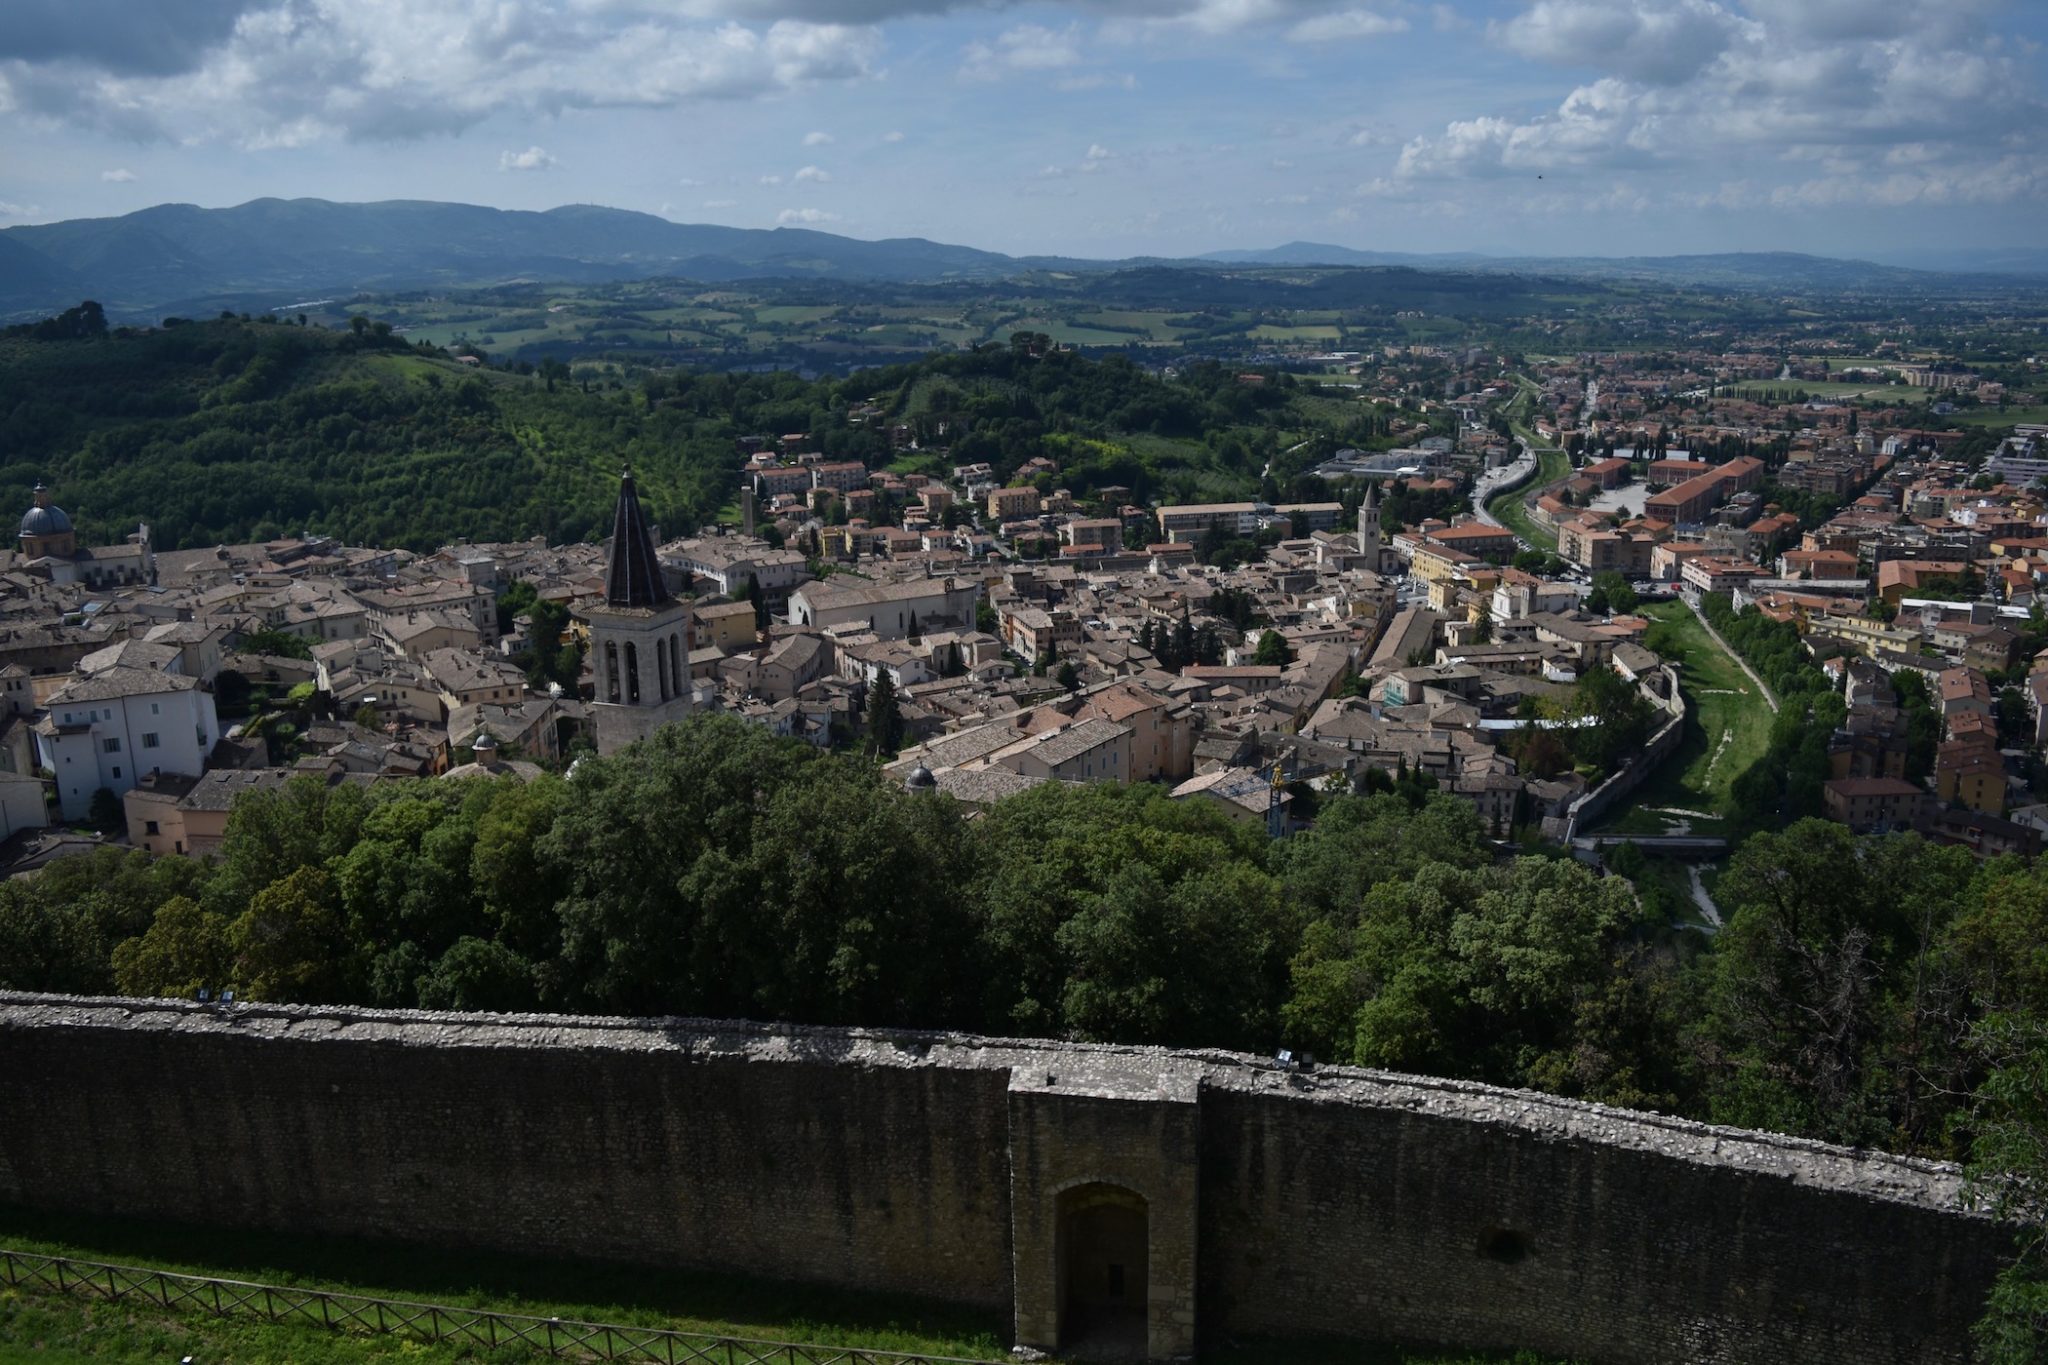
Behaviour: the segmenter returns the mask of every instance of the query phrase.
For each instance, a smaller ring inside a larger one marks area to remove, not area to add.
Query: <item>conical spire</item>
[[[654,608],[670,601],[646,519],[641,509],[629,467],[622,472],[606,581],[606,603],[611,607]]]

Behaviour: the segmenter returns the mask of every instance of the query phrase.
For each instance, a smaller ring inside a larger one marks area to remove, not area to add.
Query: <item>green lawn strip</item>
[[[1535,491],[1566,477],[1570,471],[1569,457],[1563,450],[1541,450],[1538,456],[1538,473],[1530,483],[1497,495],[1488,501],[1488,509],[1495,518],[1533,545],[1552,551],[1556,549],[1557,535],[1534,522],[1526,500]]]
[[[1680,682],[1688,707],[1688,723],[1679,747],[1601,830],[1607,832],[1652,834],[1670,832],[1673,824],[1688,817],[1663,815],[1657,807],[1704,812],[1715,819],[1690,819],[1690,833],[1709,835],[1726,833],[1726,820],[1734,814],[1730,794],[1733,781],[1766,753],[1774,715],[1737,662],[1717,644],[1683,602],[1662,602],[1642,607],[1643,614],[1671,623],[1687,649]]]
[[[1005,1315],[933,1301],[705,1272],[237,1229],[232,1232],[134,1220],[62,1216],[0,1206],[0,1246],[22,1251],[259,1283],[598,1323],[656,1327],[695,1333],[996,1360],[1008,1349]]]
[[[0,1365],[79,1365],[148,1360],[178,1361],[188,1356],[207,1365],[354,1365],[358,1362],[402,1362],[438,1365],[475,1361],[510,1362],[547,1359],[544,1353],[523,1349],[482,1350],[428,1342],[398,1334],[359,1335],[308,1324],[278,1324],[245,1317],[216,1318],[204,1313],[171,1311],[145,1302],[108,1303],[71,1295],[0,1289]]]
[[[658,1327],[723,1336],[992,1360],[1008,1355],[1000,1315],[928,1301],[718,1274],[243,1229],[227,1230],[127,1219],[58,1215],[0,1205],[0,1244],[14,1250],[241,1281],[596,1323]],[[0,1286],[0,1364],[68,1365],[192,1356],[208,1365],[352,1365],[361,1361],[498,1362],[547,1358],[524,1348],[474,1349],[398,1333],[376,1334],[162,1307],[136,1298],[113,1304],[81,1295]],[[1489,1352],[1351,1342],[1246,1340],[1213,1343],[1201,1358],[1226,1365],[1565,1365],[1532,1352]]]

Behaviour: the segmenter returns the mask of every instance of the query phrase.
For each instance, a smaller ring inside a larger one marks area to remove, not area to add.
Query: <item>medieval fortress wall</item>
[[[1964,1208],[1954,1168],[1466,1084],[1333,1068],[1301,1074],[1243,1055],[697,1021],[470,1015],[0,995],[0,1203],[698,1266],[946,1298],[1012,1312],[1018,1341],[1053,1348],[1071,1328],[1083,1274],[1129,1250],[1091,1248],[1088,1208],[1135,1208],[1143,1264],[1127,1268],[1152,1354],[1173,1357],[1235,1334],[1324,1334],[1536,1349],[1600,1361],[1960,1362],[2007,1236]]]

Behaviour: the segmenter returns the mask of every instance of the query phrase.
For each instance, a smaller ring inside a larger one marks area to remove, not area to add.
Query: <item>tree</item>
[[[243,634],[237,647],[244,653],[282,657],[309,661],[312,657],[311,644],[304,638],[274,629],[264,629]]]
[[[1587,610],[1602,613],[1625,614],[1632,611],[1638,603],[1638,598],[1628,580],[1618,572],[1606,571],[1592,577],[1593,589],[1587,600]],[[1594,605],[1596,597],[1600,602],[1599,606]]]
[[[1081,685],[1080,675],[1071,660],[1063,660],[1059,668],[1056,680],[1063,689],[1070,693],[1077,692]]]
[[[125,814],[122,800],[109,788],[103,786],[96,789],[90,803],[88,818],[89,823],[102,830],[112,832],[125,827]]]
[[[1293,661],[1293,651],[1283,635],[1278,630],[1267,630],[1262,635],[1253,657],[1254,664],[1261,666],[1275,666],[1284,667]]]
[[[1993,1014],[1977,1026],[1971,1046],[1993,1067],[1975,1094],[1971,1120],[1977,1134],[1968,1173],[1972,1190],[1993,1215],[2014,1230],[2015,1256],[1996,1279],[1984,1318],[1976,1325],[1975,1334],[1982,1360],[2018,1365],[2036,1365],[2048,1357],[2048,1018],[2026,1011]]]
[[[755,574],[749,572],[743,598],[754,607],[756,631],[766,631],[770,623],[770,613],[764,592]]]
[[[166,901],[157,911],[148,930],[140,937],[128,939],[115,948],[112,960],[116,980],[121,993],[134,996],[192,998],[200,988],[215,989],[234,984],[227,917],[206,910],[190,897],[178,896]]]
[[[1891,1009],[1887,995],[1928,989],[1930,957],[1974,873],[1974,861],[1965,849],[1929,846],[1913,834],[1859,840],[1840,825],[1808,818],[1780,832],[1759,832],[1742,845],[1718,884],[1717,895],[1728,917],[1704,970],[1705,1017],[1700,1031],[1713,1120],[1857,1144],[1879,1142],[1898,1125],[1929,1136],[1936,1114],[1909,1112],[1893,1087],[1896,1071],[1926,1066],[1925,1046],[1911,1035],[1919,1011]]]
[[[893,675],[886,669],[878,669],[870,690],[865,716],[866,751],[875,756],[892,756],[901,747],[903,724],[897,702]]]
[[[1531,1085],[1539,1076],[1579,1078],[1578,1092],[1600,1097],[1609,1065],[1585,1076],[1577,1061],[1583,997],[1612,976],[1612,954],[1635,917],[1636,905],[1625,880],[1600,878],[1570,860],[1522,858],[1507,866],[1424,865],[1406,880],[1382,882],[1366,894],[1355,919],[1321,919],[1309,927],[1293,966],[1295,990],[1284,1012],[1289,1040],[1339,1061],[1517,1085]]]
[[[246,999],[328,1004],[347,998],[345,966],[350,950],[329,877],[319,868],[303,867],[258,892],[245,913],[228,929],[228,942],[234,954],[233,974]]]
[[[416,983],[420,1008],[431,1009],[512,1012],[537,1008],[539,994],[533,964],[502,943],[466,935],[455,942]]]

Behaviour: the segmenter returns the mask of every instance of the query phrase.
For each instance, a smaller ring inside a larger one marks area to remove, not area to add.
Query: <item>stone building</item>
[[[642,511],[629,469],[621,477],[603,599],[580,611],[590,630],[595,690],[592,715],[598,751],[605,756],[649,735],[661,725],[684,718],[693,707],[688,662],[691,645],[690,606],[673,598],[666,587],[648,523]]]

